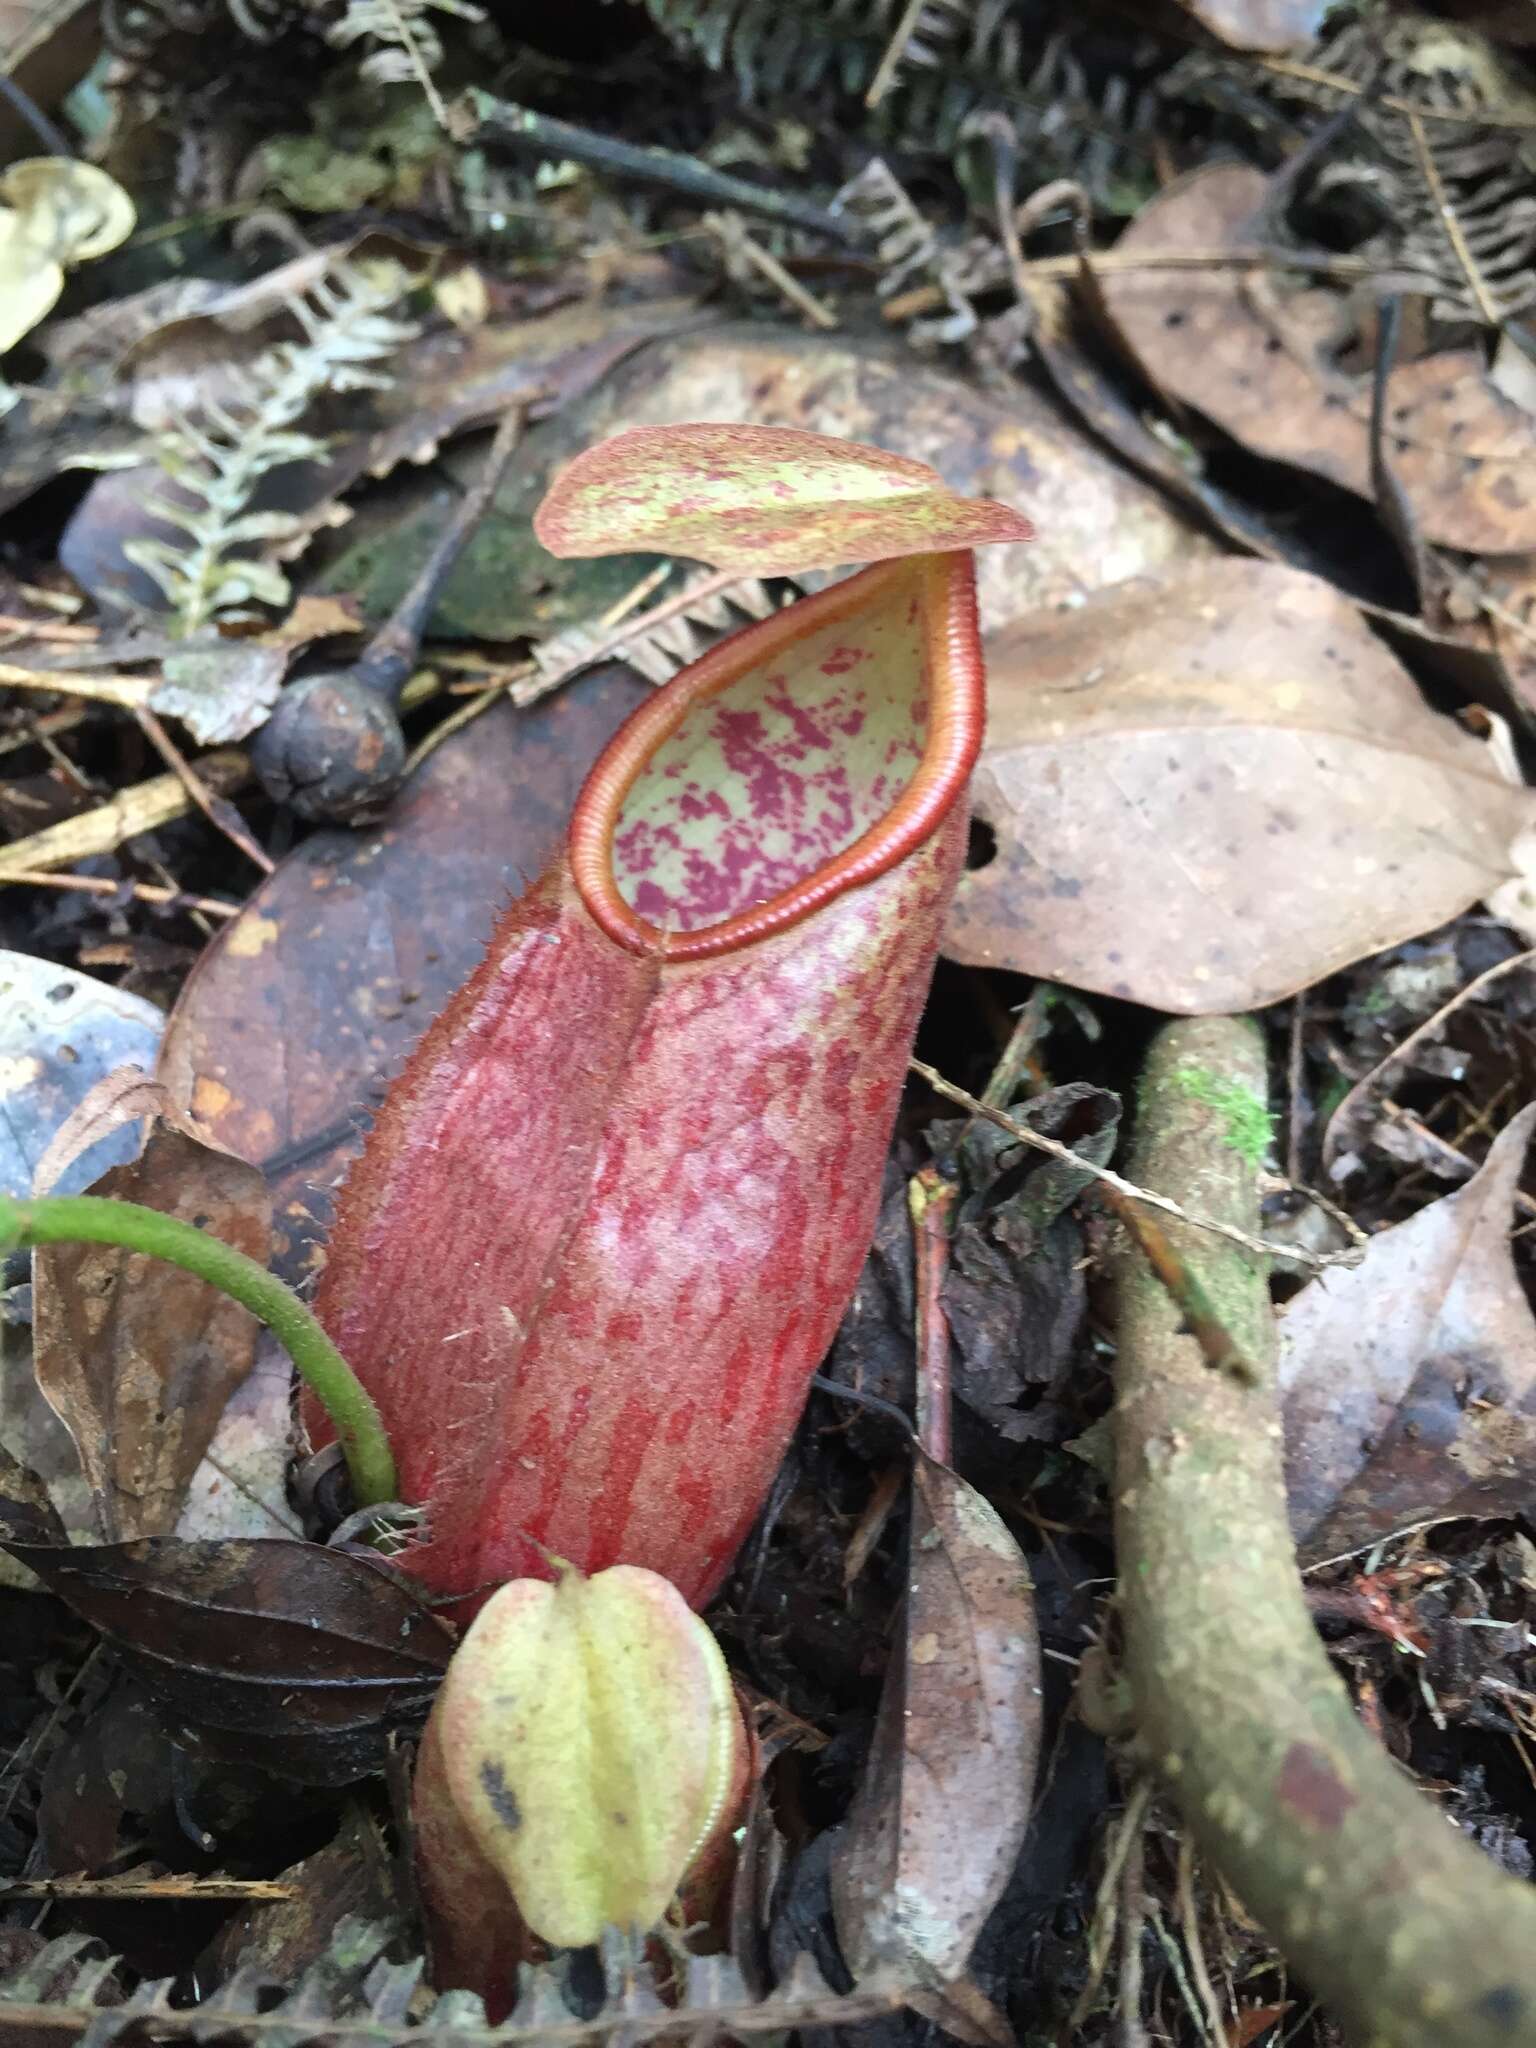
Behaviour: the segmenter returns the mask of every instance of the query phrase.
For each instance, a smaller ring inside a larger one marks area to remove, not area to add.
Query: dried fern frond
[[[420,84],[440,121],[445,120],[445,110],[431,76],[443,58],[443,45],[432,17],[434,13],[472,21],[484,20],[484,9],[465,0],[347,0],[343,16],[326,30],[326,40],[335,48],[347,48],[362,40],[374,45],[360,66],[363,77],[374,83],[385,84],[415,81]]]
[[[949,153],[969,115],[992,107],[1010,112],[1027,154],[1026,173],[1032,183],[1071,174],[1124,211],[1112,187],[1124,183],[1126,161],[1142,176],[1157,106],[1153,85],[1179,53],[1177,47],[1151,35],[1066,29],[1052,0],[925,0],[909,24],[907,0],[641,0],[668,40],[733,78],[747,103],[830,94],[862,96],[883,82],[874,133],[894,135],[904,148]]]
[[[389,261],[341,263],[288,307],[303,330],[302,339],[278,344],[232,375],[233,393],[181,418],[160,436],[155,453],[160,467],[180,495],[151,499],[149,510],[181,531],[187,539],[143,538],[125,543],[124,554],[153,577],[169,601],[177,633],[188,637],[207,629],[220,614],[253,602],[282,606],[290,596],[288,580],[276,565],[242,550],[294,536],[301,523],[288,513],[250,508],[261,479],[280,466],[325,455],[327,443],[299,424],[319,393],[386,388],[393,380],[386,363],[418,330],[389,313],[412,283],[404,266]]]
[[[1454,323],[1472,317],[1492,326],[1528,312],[1536,301],[1536,97],[1527,74],[1499,47],[1473,30],[1441,21],[1374,9],[1328,30],[1302,61],[1263,63],[1205,51],[1182,62],[1166,80],[1167,95],[1197,102],[1238,86],[1252,102],[1278,105],[1290,120],[1310,115],[1314,126],[1344,110],[1354,116],[1311,173],[1309,191],[1381,224],[1354,249],[1397,280],[1418,280],[1439,318]]]
[[[833,210],[863,223],[882,270],[877,286],[878,296],[890,299],[921,279],[939,286],[949,311],[938,319],[915,322],[910,332],[916,342],[954,343],[967,339],[978,327],[971,295],[997,280],[995,245],[947,242],[917,206],[883,158],[875,157],[834,197]]]
[[[609,658],[623,660],[655,684],[664,683],[731,631],[766,617],[801,594],[801,585],[785,577],[771,584],[745,575],[722,588],[718,572],[698,581],[658,607],[634,620],[612,628],[601,622],[572,627],[553,635],[532,651],[539,674],[512,692],[517,703],[532,702],[595,661]]]
[[[508,2020],[492,2027],[478,1996],[454,1990],[428,2002],[418,2021],[406,2017],[421,2006],[422,1962],[390,1963],[383,1955],[393,1930],[351,1916],[338,1923],[327,1953],[291,1987],[256,1970],[243,1970],[198,2005],[172,2004],[175,1979],[142,1983],[120,2002],[97,2004],[98,1996],[113,1997],[112,1960],[89,1953],[96,1945],[83,1933],[58,1937],[14,1972],[0,1975],[0,2045],[12,2030],[28,2042],[58,2041],[231,2043],[246,2048],[291,2048],[306,2042],[321,2048],[581,2048],[666,2041],[690,2048],[734,2038],[755,2040],[805,2027],[839,2027],[896,2011],[903,1997],[898,1987],[837,1996],[802,1953],[786,1981],[764,1999],[754,1999],[728,1958],[679,1957],[684,1977],[682,2003],[665,2006],[623,1937],[606,1937],[600,1952],[608,1997],[600,2014],[578,2020],[565,2002],[556,1966],[521,1968],[518,2002]]]

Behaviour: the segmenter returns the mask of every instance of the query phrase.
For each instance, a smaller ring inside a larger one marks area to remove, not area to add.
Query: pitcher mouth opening
[[[927,839],[963,791],[980,747],[985,716],[983,668],[970,552],[949,552],[879,564],[742,630],[686,669],[627,721],[592,769],[573,812],[567,848],[577,889],[599,928],[629,952],[680,960],[719,956],[793,925],[844,892],[879,877]]]

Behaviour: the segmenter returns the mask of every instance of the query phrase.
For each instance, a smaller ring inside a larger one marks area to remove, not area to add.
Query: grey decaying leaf
[[[1472,1181],[1371,1240],[1359,1267],[1324,1273],[1295,1298],[1282,1320],[1279,1372],[1292,1526],[1308,1557],[1323,1557],[1427,1519],[1524,1512],[1536,1483],[1536,1329],[1509,1251],[1510,1213],[1536,1116],[1534,1103],[1507,1124]]]
[[[957,1980],[1016,1863],[1031,1805],[1040,1726],[1040,1660],[1031,1583],[1025,1560],[994,1509],[954,1473],[918,1452],[916,1456],[908,1590],[902,1636],[893,1654],[865,1776],[832,1862],[832,1896],[839,1941],[856,1982],[896,1981],[933,1987]]]

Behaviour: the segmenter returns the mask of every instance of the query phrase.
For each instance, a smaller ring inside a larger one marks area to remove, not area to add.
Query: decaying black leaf
[[[6,1549],[99,1630],[157,1703],[178,1740],[196,1751],[257,1765],[308,1784],[344,1784],[380,1768],[388,1734],[421,1726],[452,1649],[455,1637],[407,1581],[367,1555],[293,1541],[186,1542],[154,1538],[116,1545],[57,1547],[30,1539],[0,1531]]]

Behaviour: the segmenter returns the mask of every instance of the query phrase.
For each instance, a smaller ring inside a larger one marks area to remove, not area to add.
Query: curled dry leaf
[[[1349,335],[1345,304],[1336,293],[1306,287],[1282,296],[1273,271],[1212,262],[1207,268],[1106,270],[1098,282],[1120,333],[1158,389],[1203,413],[1255,453],[1303,468],[1374,501],[1371,453],[1371,379],[1338,368],[1332,355]],[[1390,377],[1386,455],[1425,540],[1470,552],[1494,554],[1536,548],[1536,490],[1531,487],[1536,444],[1536,419],[1491,384],[1479,354],[1462,349],[1406,361]],[[1265,176],[1245,166],[1217,165],[1180,180],[1147,204],[1117,244],[1117,259],[1141,252],[1210,252],[1252,244],[1270,188]]]
[[[56,1245],[34,1254],[34,1367],[38,1384],[71,1433],[95,1500],[101,1533],[112,1540],[167,1533],[174,1527],[189,1483],[211,1441],[228,1397],[251,1371],[259,1327],[248,1311],[178,1267],[109,1245]],[[206,1143],[193,1129],[159,1118],[137,1163],[110,1169],[93,1191],[145,1204],[194,1224],[265,1264],[270,1248],[270,1200],[260,1170]]]
[[[610,664],[525,713],[501,702],[430,756],[376,829],[317,831],[292,853],[202,954],[171,1016],[161,1060],[162,1079],[218,1141],[267,1166],[277,1220],[279,1265],[293,1275],[318,1235],[328,1193],[356,1149],[365,1120],[416,1037],[478,962],[505,902],[536,876],[563,834],[574,798],[602,745],[650,691],[637,677]]]
[[[1536,1116],[1536,1103],[1510,1121],[1471,1182],[1371,1240],[1360,1266],[1319,1275],[1289,1305],[1281,1325],[1279,1372],[1292,1526],[1307,1557],[1330,1556],[1426,1519],[1527,1513],[1536,1483],[1536,1328],[1509,1250],[1510,1215]]]
[[[993,1508],[952,1471],[917,1452],[903,1637],[893,1654],[865,1776],[832,1861],[832,1897],[839,1943],[858,1983],[885,1974],[905,1985],[939,1986],[957,1980],[1019,1857],[1032,1801],[1041,1717],[1040,1659],[1031,1582],[1024,1558]]]
[[[535,534],[558,557],[653,551],[679,554],[750,574],[780,574],[1033,538],[1029,520],[998,502],[960,497],[926,463],[796,429],[695,424],[629,430],[583,453],[559,475],[535,516]]]
[[[1512,840],[1534,815],[1531,794],[1502,780],[1487,748],[1425,705],[1406,672],[1327,583],[1279,565],[1233,559],[1193,565],[1176,578],[1139,580],[1099,594],[1075,611],[1037,614],[989,639],[990,729],[975,781],[975,810],[997,836],[997,857],[959,884],[944,949],[960,962],[1012,968],[1183,1014],[1244,1010],[1272,1002],[1340,967],[1450,919],[1505,878]]]
[[[302,1542],[188,1542],[154,1538],[113,1545],[60,1547],[36,1540],[36,1521],[0,1498],[0,1513],[17,1534],[0,1536],[6,1548],[98,1630],[155,1699],[180,1739],[211,1754],[256,1764],[309,1784],[345,1784],[381,1767],[388,1733],[420,1728],[453,1648],[453,1634],[406,1581],[372,1557]]]

